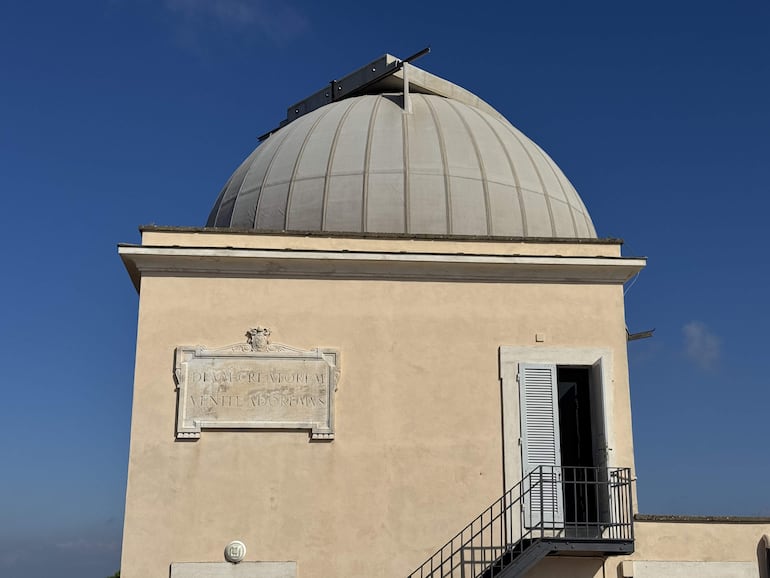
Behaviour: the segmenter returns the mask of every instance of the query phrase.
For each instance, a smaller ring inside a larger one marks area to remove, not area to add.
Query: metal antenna
[[[628,342],[648,338],[653,337],[654,329],[640,332],[631,334],[626,327],[627,340]]]
[[[431,48],[432,47],[428,46],[403,60],[401,62],[409,63],[431,52]]]

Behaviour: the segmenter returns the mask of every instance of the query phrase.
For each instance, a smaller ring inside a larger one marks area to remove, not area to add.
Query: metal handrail
[[[604,468],[557,466],[538,466],[493,503],[412,573],[407,578],[493,578],[501,575],[505,567],[538,541],[547,540],[552,544],[560,541],[585,542],[634,541],[631,468]]]

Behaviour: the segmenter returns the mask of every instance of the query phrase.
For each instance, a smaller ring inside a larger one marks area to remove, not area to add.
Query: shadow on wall
[[[770,578],[770,537],[766,533],[760,540],[757,549],[757,555],[759,567],[759,574],[760,578]]]

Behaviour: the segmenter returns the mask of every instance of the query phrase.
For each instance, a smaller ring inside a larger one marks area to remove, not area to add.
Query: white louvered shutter
[[[556,366],[543,364],[521,364],[519,366],[519,381],[521,424],[522,466],[525,479],[525,499],[523,504],[526,524],[528,528],[539,528],[554,529],[564,527],[564,510],[562,486],[557,379]]]

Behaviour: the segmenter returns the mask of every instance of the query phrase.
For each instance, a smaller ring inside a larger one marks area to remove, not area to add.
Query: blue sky
[[[422,2],[414,4],[284,0],[124,0],[63,2],[6,0],[0,12],[0,189],[3,201],[0,359],[3,369],[0,427],[0,576],[11,577],[102,578],[118,569],[127,460],[137,297],[116,253],[117,242],[138,242],[138,224],[203,225],[221,185],[263,134],[283,118],[287,106],[385,51],[404,57],[430,44],[434,51],[417,64],[480,95],[550,153],[581,193],[601,236],[625,238],[624,254],[649,256],[649,265],[627,293],[627,318],[631,331],[656,328],[655,338],[629,344],[640,507],[646,513],[770,515],[768,441],[770,405],[766,350],[769,324],[767,236],[770,205],[770,5],[766,1],[704,2]]]

